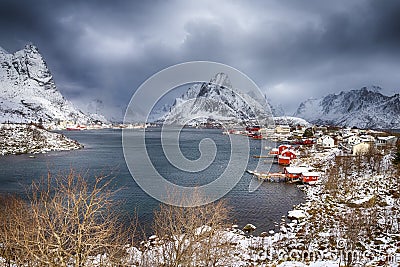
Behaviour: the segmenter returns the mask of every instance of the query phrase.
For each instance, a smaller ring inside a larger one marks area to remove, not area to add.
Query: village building
[[[344,139],[347,140],[347,144],[351,146],[353,146],[362,142],[363,140],[357,135],[354,135],[350,136]]]
[[[283,135],[289,135],[290,133],[290,126],[286,125],[279,125],[275,127],[275,133]]]
[[[293,150],[287,149],[283,151],[282,150],[281,156],[287,157],[291,159],[291,160],[297,158],[297,156]]]
[[[283,144],[284,145],[280,145],[278,148],[278,154],[281,155],[283,151],[284,151],[292,147],[291,145]]]
[[[325,148],[331,148],[335,147],[335,141],[332,137],[328,135],[325,135],[317,139],[317,145],[322,147]]]
[[[270,137],[274,135],[275,131],[275,129],[271,128],[261,128],[259,131],[263,136]]]
[[[303,172],[304,173],[310,172],[310,167],[285,167],[283,172],[286,176],[287,179],[292,180],[299,180]]]
[[[393,136],[387,136],[385,137],[377,137],[376,144],[378,146],[393,146],[395,145],[397,141],[397,137]]]
[[[376,139],[371,135],[361,135],[360,138],[362,142],[369,143],[375,143]]]
[[[319,179],[320,174],[317,172],[302,172],[301,176],[300,177],[303,183],[313,185],[311,184],[315,184]]]

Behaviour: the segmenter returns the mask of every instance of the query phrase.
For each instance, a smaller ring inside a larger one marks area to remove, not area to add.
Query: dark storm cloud
[[[389,94],[398,89],[400,64],[397,59],[400,55],[400,1],[393,1],[278,1],[202,1],[16,1],[0,2],[0,46],[12,52],[22,48],[25,43],[32,42],[37,45],[48,62],[61,92],[81,106],[96,98],[104,100],[106,112],[110,112],[106,107],[115,107],[120,116],[133,91],[146,79],[159,70],[174,64],[191,60],[210,60],[232,65],[250,76],[273,100],[287,106],[289,113],[294,111],[300,101],[312,96],[320,96],[343,89],[350,89],[372,84],[382,85]]]

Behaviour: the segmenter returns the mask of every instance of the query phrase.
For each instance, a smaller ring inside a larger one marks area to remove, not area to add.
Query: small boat
[[[254,155],[251,157],[256,158],[269,158],[272,156],[266,155]]]
[[[282,173],[274,173],[258,172],[255,170],[256,171],[247,170],[247,172],[255,176],[257,176],[258,179],[265,180],[271,182],[281,182],[286,181],[286,175]]]
[[[250,137],[252,137],[252,139],[260,140],[264,138],[263,137],[261,134],[254,134]]]
[[[269,155],[271,155],[275,156],[279,155],[279,149],[275,148],[273,148],[269,151]]]

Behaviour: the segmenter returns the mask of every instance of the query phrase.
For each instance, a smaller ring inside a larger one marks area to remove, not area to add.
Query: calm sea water
[[[46,175],[49,169],[54,173],[65,172],[72,168],[82,172],[87,172],[87,177],[103,174],[115,176],[116,186],[125,188],[116,196],[125,202],[124,208],[129,211],[136,212],[140,223],[147,226],[151,224],[153,210],[157,208],[159,203],[143,191],[136,183],[129,172],[124,159],[121,141],[122,130],[98,130],[94,131],[68,132],[63,133],[85,145],[84,149],[75,151],[55,152],[37,155],[32,159],[28,155],[8,156],[0,157],[0,193],[11,192],[23,194],[25,189],[34,180]],[[254,192],[249,192],[249,185],[253,177],[245,172],[238,184],[224,197],[232,208],[232,223],[238,223],[241,227],[250,222],[258,227],[256,232],[267,231],[275,228],[275,222],[279,222],[282,216],[286,214],[294,205],[303,201],[303,194],[295,185],[282,183],[269,183],[265,182]],[[169,163],[162,152],[159,129],[151,129],[146,132],[146,142],[151,159],[157,170],[167,179],[175,183],[188,186],[205,184],[215,179],[222,173],[230,158],[230,146],[229,137],[221,134],[221,130],[203,129],[184,129],[180,136],[180,147],[184,155],[190,159],[197,159],[200,155],[198,144],[204,137],[213,139],[217,147],[217,155],[211,166],[199,173],[189,173],[181,171]],[[250,140],[250,150],[252,154],[260,153],[260,140]],[[249,158],[248,169],[254,169],[259,159]],[[280,171],[280,166],[272,165],[272,171]],[[135,129],[131,133],[135,135]]]

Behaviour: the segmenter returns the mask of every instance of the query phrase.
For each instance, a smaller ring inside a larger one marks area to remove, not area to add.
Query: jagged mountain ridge
[[[196,120],[201,121],[209,118],[220,121],[229,122],[242,122],[254,120],[267,120],[272,117],[268,107],[262,104],[254,98],[245,93],[239,91],[233,88],[228,76],[224,73],[217,73],[210,81],[193,85],[184,93],[180,97],[176,98],[169,111],[159,118],[158,121],[162,121],[168,124],[179,124],[183,125],[192,120]],[[168,110],[164,105],[163,109]]]
[[[57,88],[52,75],[44,59],[36,46],[28,43],[25,48],[12,54],[0,48],[0,117],[1,121],[22,122],[39,121],[40,119],[45,122],[55,122],[60,120],[71,121],[79,123],[87,123],[95,120],[90,116],[85,114],[63,97]]]
[[[338,94],[331,94],[319,99],[310,99],[305,101],[300,104],[294,116],[301,117],[315,124],[330,124],[334,125],[364,128],[396,129],[400,128],[400,95],[396,94],[392,96],[386,96],[381,93],[381,88],[376,85],[371,87],[364,87],[357,90],[343,91]]]

